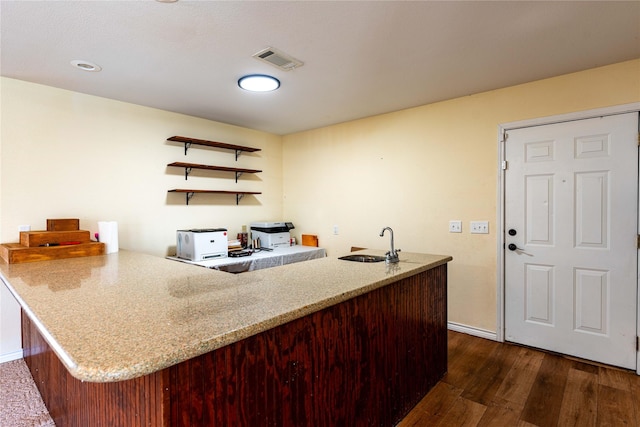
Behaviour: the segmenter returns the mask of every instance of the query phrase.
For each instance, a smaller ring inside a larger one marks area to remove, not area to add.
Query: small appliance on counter
[[[217,258],[222,258],[227,257],[228,247],[228,240],[227,229],[223,228],[217,228],[213,229],[203,229],[177,230],[177,250],[176,257],[193,261],[202,261]]]
[[[261,248],[273,249],[279,247],[290,246],[290,230],[295,228],[291,222],[253,222],[250,224],[251,236],[253,240],[259,239]]]

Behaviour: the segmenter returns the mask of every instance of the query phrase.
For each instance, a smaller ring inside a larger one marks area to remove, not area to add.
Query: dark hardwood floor
[[[606,367],[514,345],[495,342],[460,333],[449,331],[449,344],[448,373],[397,427],[424,426],[496,426],[500,427],[599,426],[640,426],[640,378],[632,372]]]

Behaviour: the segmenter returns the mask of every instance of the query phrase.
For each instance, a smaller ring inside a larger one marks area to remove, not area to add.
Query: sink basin
[[[368,255],[360,254],[351,254],[353,255],[348,255],[338,258],[341,260],[369,263],[385,261],[385,257],[383,256]]]

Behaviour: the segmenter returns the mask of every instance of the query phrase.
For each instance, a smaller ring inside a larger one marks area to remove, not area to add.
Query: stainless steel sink
[[[339,258],[341,260],[369,263],[385,261],[385,257],[383,256],[370,255],[358,254],[347,255]]]

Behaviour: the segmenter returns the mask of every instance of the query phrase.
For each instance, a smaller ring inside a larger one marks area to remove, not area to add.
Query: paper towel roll
[[[106,254],[118,252],[119,247],[118,236],[118,226],[116,221],[98,221],[99,237],[99,241],[105,243],[106,247]]]

